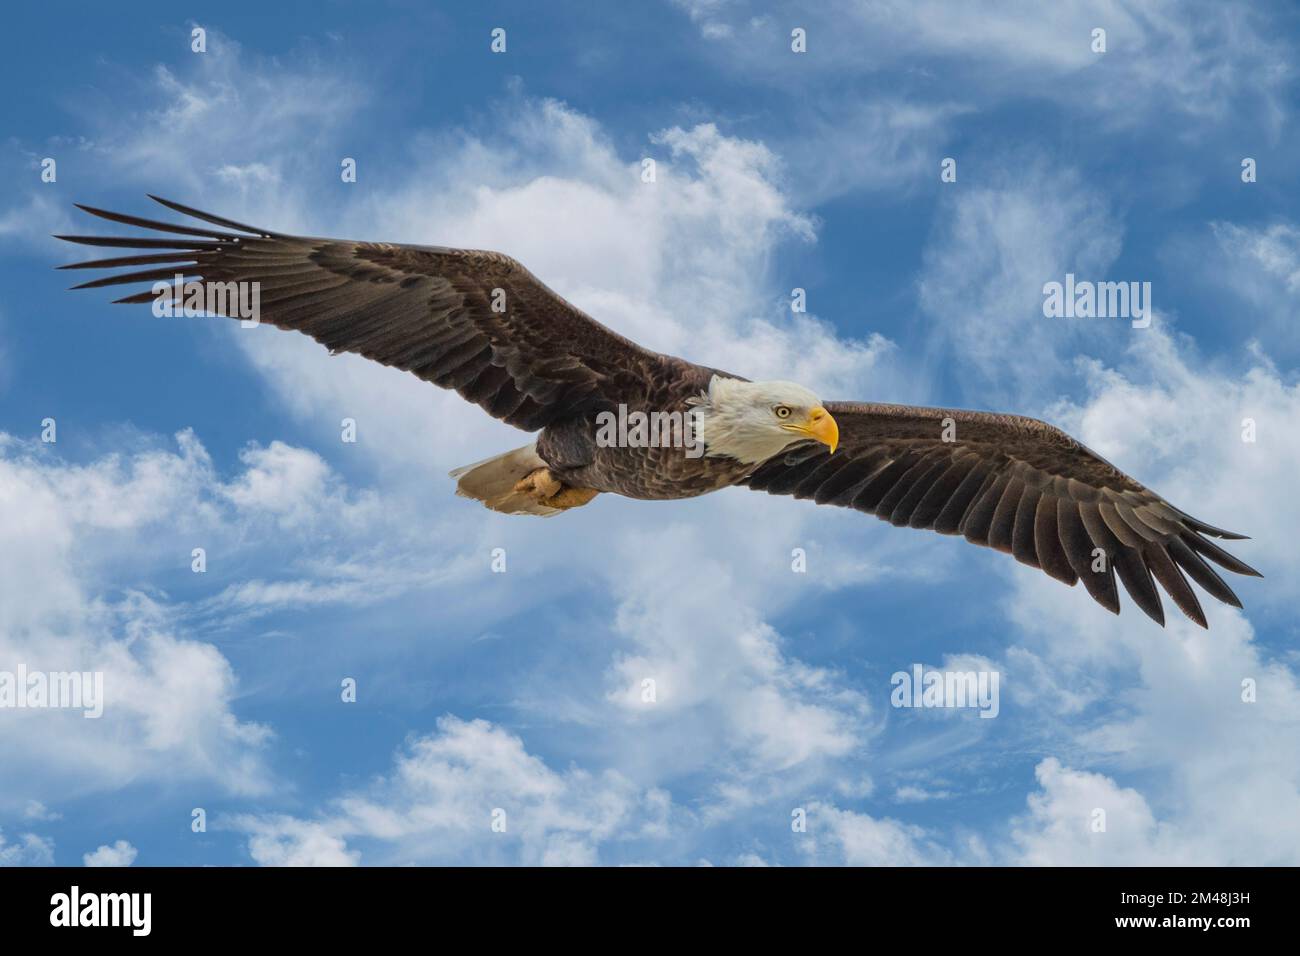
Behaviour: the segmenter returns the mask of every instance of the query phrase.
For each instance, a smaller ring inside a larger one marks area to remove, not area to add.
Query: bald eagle
[[[78,206],[90,215],[169,236],[58,236],[73,243],[148,251],[60,267],[123,270],[73,287],[84,289],[147,281],[155,287],[115,300],[120,303],[177,302],[186,289],[234,283],[257,291],[260,321],[305,333],[335,352],[353,352],[455,392],[496,418],[537,436],[529,445],[453,472],[459,493],[508,514],[553,515],[588,503],[601,492],[648,500],[681,499],[735,486],[871,513],[895,525],[936,531],[1004,552],[1070,586],[1080,580],[1094,600],[1116,614],[1120,609],[1118,577],[1138,607],[1163,626],[1165,622],[1157,581],[1185,614],[1204,628],[1206,619],[1187,576],[1223,603],[1242,604],[1205,558],[1239,575],[1259,574],[1207,538],[1243,539],[1193,518],[1049,423],[1015,415],[873,403],[825,402],[797,383],[756,381],[649,350],[598,323],[544,285],[513,258],[496,252],[293,236],[256,228],[152,196],[200,225],[179,225]],[[677,442],[598,442],[600,421],[628,412],[690,415],[699,437],[695,449]],[[202,311],[241,315],[225,298]]]

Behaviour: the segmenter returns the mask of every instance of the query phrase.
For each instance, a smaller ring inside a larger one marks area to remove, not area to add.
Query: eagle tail
[[[449,474],[458,481],[456,495],[478,500],[491,510],[507,514],[529,514],[543,516],[552,516],[564,510],[544,505],[528,494],[515,491],[515,484],[535,470],[546,467],[546,463],[537,455],[534,443],[494,457],[458,468]]]

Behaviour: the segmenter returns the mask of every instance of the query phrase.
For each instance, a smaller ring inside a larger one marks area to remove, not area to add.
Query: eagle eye
[[[772,409],[777,418],[782,419],[788,419],[792,413],[791,409],[787,406],[783,405],[777,405]]]

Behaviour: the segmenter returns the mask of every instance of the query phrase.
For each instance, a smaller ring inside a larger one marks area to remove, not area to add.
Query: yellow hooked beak
[[[835,420],[825,408],[819,406],[811,410],[806,423],[791,426],[792,430],[805,434],[828,446],[832,455],[836,449],[839,441],[838,425]]]

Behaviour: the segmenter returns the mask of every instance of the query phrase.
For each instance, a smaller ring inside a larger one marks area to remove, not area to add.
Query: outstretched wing
[[[170,281],[178,274],[207,283],[259,283],[260,321],[306,333],[333,351],[351,351],[455,391],[496,417],[530,432],[612,396],[636,394],[664,359],[604,327],[549,289],[512,258],[495,252],[286,236],[205,213],[153,196],[165,206],[221,229],[163,223],[82,206],[83,211],[115,222],[173,235],[108,237],[58,236],[85,245],[149,250],[143,253],[62,266],[122,270],[73,288]],[[143,304],[157,298],[150,289],[115,301]]]
[[[1117,575],[1137,605],[1162,626],[1164,617],[1157,581],[1186,615],[1205,628],[1205,615],[1183,572],[1220,601],[1241,608],[1237,596],[1203,558],[1239,574],[1259,574],[1205,538],[1242,539],[1190,517],[1058,429],[1040,421],[1019,416],[884,404],[830,403],[826,406],[839,424],[840,450],[831,455],[822,446],[800,445],[763,463],[745,482],[749,488],[863,510],[897,525],[962,535],[973,543],[990,546],[1071,586],[1080,579],[1094,600],[1119,614]]]

